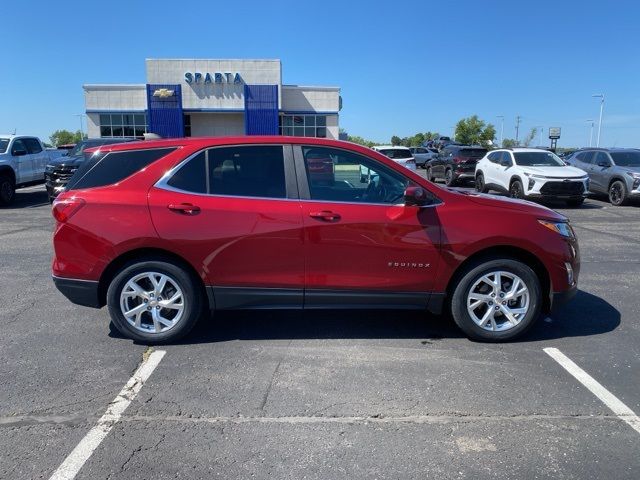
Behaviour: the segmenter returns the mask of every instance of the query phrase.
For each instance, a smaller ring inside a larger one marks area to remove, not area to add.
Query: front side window
[[[565,166],[561,159],[551,152],[541,151],[534,152],[514,152],[515,163],[520,166],[525,166],[534,167],[538,166],[549,167],[560,167]]]
[[[24,142],[25,143],[29,153],[32,154],[36,154],[42,152],[42,148],[39,141],[35,138],[26,138],[25,137]]]
[[[202,194],[265,198],[286,198],[285,168],[284,164],[283,147],[279,145],[267,146],[243,146],[212,148],[199,153],[176,171],[166,183],[169,186],[183,191]]]
[[[609,158],[606,153],[602,152],[596,152],[596,153],[594,157],[593,162],[596,166],[607,165],[611,165],[611,162]]]
[[[303,153],[309,186],[311,200],[347,202],[357,203],[394,204],[401,203],[404,196],[404,192],[410,181],[400,173],[365,156],[343,150],[324,147],[307,146],[303,148]]]

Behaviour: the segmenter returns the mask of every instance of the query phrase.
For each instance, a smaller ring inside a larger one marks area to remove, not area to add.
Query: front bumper
[[[551,295],[550,304],[550,310],[552,311],[564,305],[570,301],[576,294],[578,290],[577,283],[569,289],[565,291],[561,292],[555,292]]]
[[[101,308],[103,305],[99,297],[99,281],[93,281],[65,278],[52,276],[56,288],[69,300],[75,304],[95,308]]]
[[[529,177],[525,179],[526,196],[533,198],[544,198],[571,199],[586,198],[588,194],[589,186],[588,180],[578,180],[564,181],[560,179],[541,179]]]

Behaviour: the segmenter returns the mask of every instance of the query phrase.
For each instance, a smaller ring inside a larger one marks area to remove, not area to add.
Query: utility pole
[[[516,118],[516,127],[515,125],[516,133],[516,139],[515,137],[516,144],[518,144],[519,132],[519,126],[521,121],[521,117],[519,114]]]

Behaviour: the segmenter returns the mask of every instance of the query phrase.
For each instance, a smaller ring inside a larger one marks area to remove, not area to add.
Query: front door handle
[[[319,220],[329,222],[334,222],[340,220],[341,216],[337,213],[326,210],[321,211],[308,213],[310,217]]]
[[[200,212],[200,207],[189,203],[182,203],[178,204],[171,204],[167,205],[167,208],[172,211],[187,215],[194,215]]]

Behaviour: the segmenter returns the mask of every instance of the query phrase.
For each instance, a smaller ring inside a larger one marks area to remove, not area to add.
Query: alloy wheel
[[[515,182],[511,185],[510,192],[510,196],[513,198],[519,199],[523,198],[523,195],[521,186],[519,182]]]
[[[528,313],[530,306],[530,295],[528,287],[520,277],[513,273],[500,270],[485,274],[473,284],[468,293],[466,303],[467,311],[475,324],[485,330],[494,332],[509,330],[517,326]]]
[[[611,186],[609,192],[609,196],[610,202],[614,205],[621,205],[623,198],[623,188],[619,181],[615,181]]]
[[[183,292],[176,280],[165,274],[154,272],[144,272],[134,276],[125,284],[120,293],[120,309],[127,322],[136,329],[145,333],[162,333],[174,327],[182,319],[185,309],[184,297]]]

